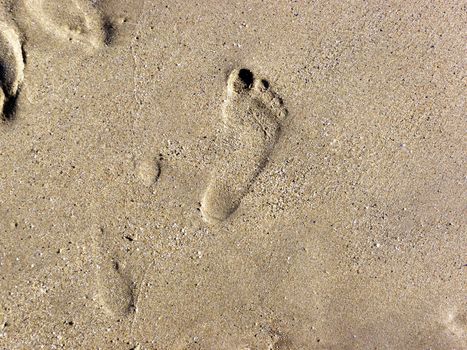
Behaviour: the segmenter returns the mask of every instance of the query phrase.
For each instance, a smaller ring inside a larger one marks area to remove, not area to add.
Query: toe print
[[[280,98],[271,90],[267,81],[255,78],[252,72],[246,69],[232,71],[229,77],[227,85],[227,100],[223,107],[223,118],[226,142],[229,146],[228,154],[214,169],[210,182],[203,196],[201,203],[201,211],[204,219],[210,223],[215,223],[225,220],[235,211],[266,163],[271,152],[279,136],[281,124],[287,113]]]

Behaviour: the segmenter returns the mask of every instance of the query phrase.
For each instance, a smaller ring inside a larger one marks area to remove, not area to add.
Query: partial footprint
[[[131,41],[137,34],[138,26],[143,25],[145,20],[140,18],[143,15],[148,15],[144,0],[120,1],[122,0],[101,0],[95,3],[102,15],[104,24],[105,43],[108,45],[112,44],[112,45],[120,43],[125,45]]]
[[[2,118],[7,120],[12,119],[16,109],[16,103],[20,87],[23,81],[24,75],[24,62],[21,41],[17,33],[13,28],[2,22],[0,22],[0,82],[1,86],[0,93],[0,114]]]
[[[243,197],[249,190],[252,184],[265,165],[272,150],[279,136],[282,122],[287,115],[287,111],[284,107],[280,98],[270,89],[267,81],[255,78],[250,70],[244,69],[232,71],[229,77],[227,85],[227,98],[223,108],[223,118],[225,135],[226,154],[213,171],[211,180],[201,200],[201,211],[204,219],[210,223],[216,223],[227,219],[238,207]]]
[[[95,256],[101,259],[99,265],[97,280],[99,297],[106,311],[116,317],[124,317],[134,312],[135,308],[134,285],[131,279],[123,270],[119,262],[115,257],[109,256],[108,252],[104,249],[103,238],[103,231],[100,229],[100,236],[96,238],[94,243],[95,249]]]
[[[108,29],[98,11],[91,1],[81,0],[68,0],[65,5],[62,1],[38,0],[24,0],[28,11],[46,31],[65,40],[81,42],[91,47],[97,48],[103,45],[107,41],[110,34],[106,33]]]
[[[448,313],[445,320],[445,324],[448,330],[454,334],[458,339],[463,341],[467,341],[467,311],[461,311],[452,311]]]

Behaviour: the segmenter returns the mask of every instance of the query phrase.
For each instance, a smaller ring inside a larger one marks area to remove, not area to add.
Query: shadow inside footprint
[[[4,100],[3,104],[3,108],[2,117],[5,121],[9,121],[13,120],[16,114],[17,108],[17,100],[19,96],[19,91],[18,93]]]
[[[0,22],[0,101],[0,112],[2,119],[7,120],[13,119],[17,108],[17,102],[20,90],[24,77],[24,61],[22,45],[19,37],[15,30],[10,26],[2,22]]]
[[[238,73],[238,78],[245,86],[245,87],[249,88],[252,86],[254,77],[253,78],[253,74],[250,70],[246,69],[240,69]]]
[[[112,44],[114,41],[116,36],[117,30],[115,25],[111,19],[107,17],[106,17],[104,18],[103,19],[103,24],[104,40],[104,44],[108,46]]]

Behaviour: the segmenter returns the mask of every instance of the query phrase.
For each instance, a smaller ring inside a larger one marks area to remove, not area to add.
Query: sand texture
[[[47,349],[185,350],[350,350],[354,349],[467,350],[466,119],[466,68],[467,7],[465,1],[427,1],[145,0],[0,0],[0,350]]]

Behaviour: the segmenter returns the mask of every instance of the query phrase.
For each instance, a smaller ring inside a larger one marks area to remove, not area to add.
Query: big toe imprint
[[[225,154],[212,171],[211,179],[201,201],[201,211],[204,219],[210,223],[216,223],[227,219],[238,207],[241,201],[267,162],[268,158],[278,139],[282,122],[288,113],[281,100],[271,89],[267,81],[255,78],[252,72],[246,69],[232,71],[227,82],[227,98],[223,108],[224,135],[226,148],[223,154]]]
[[[0,113],[3,119],[10,119],[13,117],[16,107],[16,101],[18,96],[19,90],[24,78],[24,63],[20,38],[13,28],[2,22],[0,22],[0,82],[1,86],[0,93]]]

